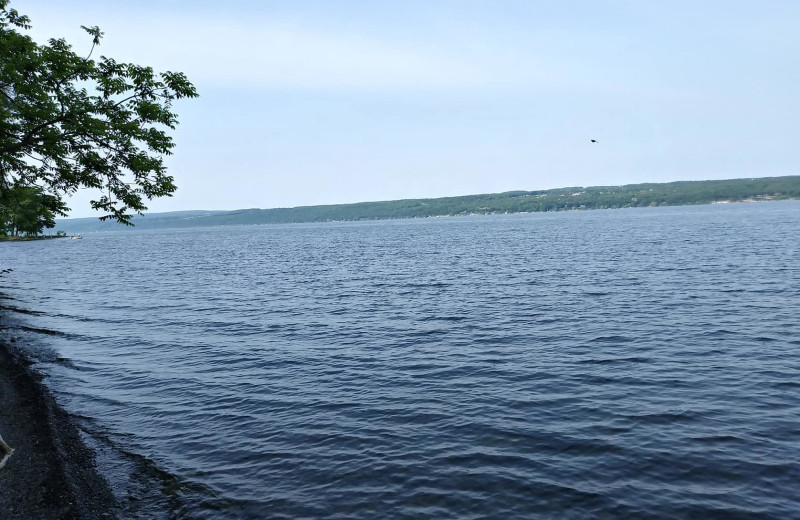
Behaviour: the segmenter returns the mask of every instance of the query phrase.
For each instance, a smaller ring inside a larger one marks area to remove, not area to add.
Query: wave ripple
[[[800,353],[798,240],[799,202],[769,204],[353,223],[340,223],[86,235],[84,241],[9,244],[0,257],[17,268],[6,288],[26,323],[16,332],[58,354],[40,358],[53,387],[105,454],[100,462],[118,491],[126,518],[460,518],[705,518],[793,518],[800,512],[796,489],[800,476]]]

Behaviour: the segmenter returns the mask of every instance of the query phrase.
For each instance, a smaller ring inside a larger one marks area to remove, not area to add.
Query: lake
[[[800,507],[800,202],[785,202],[404,220],[96,233],[82,239],[0,244],[0,266],[16,269],[0,281],[8,304],[33,313],[9,312],[14,334],[31,350],[59,402],[75,416],[123,506],[123,518],[280,519],[441,519],[798,518]]]

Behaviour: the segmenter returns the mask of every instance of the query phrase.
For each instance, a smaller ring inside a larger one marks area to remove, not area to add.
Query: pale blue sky
[[[106,34],[99,52],[118,59],[187,73],[202,97],[176,105],[182,122],[175,135],[178,146],[168,164],[180,187],[174,198],[152,201],[149,210],[264,208],[579,186],[799,174],[800,1],[626,1],[444,0],[346,1],[159,1],[39,0],[10,4],[33,19],[35,37],[65,36],[78,49],[89,48],[79,25],[98,25]],[[73,199],[73,216],[90,216],[87,193]]]

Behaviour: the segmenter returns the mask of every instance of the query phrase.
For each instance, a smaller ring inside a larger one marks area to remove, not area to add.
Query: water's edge
[[[0,304],[0,432],[16,451],[0,474],[0,508],[4,519],[39,520],[43,518],[116,519],[141,519],[172,518],[186,507],[179,491],[191,485],[159,467],[146,456],[131,452],[116,444],[93,418],[81,414],[81,410],[68,411],[58,400],[57,394],[48,384],[47,365],[66,361],[49,349],[31,340],[30,334],[21,339],[19,334],[24,332],[49,335],[60,332],[28,328],[25,319],[16,319],[13,314],[36,314],[37,311]],[[10,399],[8,395],[22,394],[21,400]],[[0,292],[0,301],[8,298]]]
[[[0,340],[0,394],[3,438],[16,450],[0,474],[0,509],[6,519],[62,518],[101,519],[117,518],[118,504],[105,478],[96,471],[94,452],[83,442],[81,432],[70,416],[57,402],[22,345]],[[4,309],[0,308],[0,327],[7,333],[8,327]]]

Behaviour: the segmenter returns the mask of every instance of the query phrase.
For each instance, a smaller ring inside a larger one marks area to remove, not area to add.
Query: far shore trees
[[[101,219],[112,219],[129,225],[132,214],[146,211],[145,200],[172,195],[176,187],[164,164],[164,157],[172,153],[174,142],[164,129],[175,129],[178,122],[171,106],[176,99],[198,97],[195,88],[182,73],[172,72],[155,73],[150,67],[118,62],[102,55],[95,61],[91,57],[103,34],[98,27],[82,27],[90,36],[91,48],[86,56],[78,56],[64,39],[52,39],[46,44],[39,44],[20,32],[30,28],[29,18],[8,7],[8,0],[0,0],[0,200],[11,200],[15,190],[50,197],[46,206],[59,215],[66,215],[63,198],[83,188],[97,189],[100,195],[90,203],[92,208],[102,213]]]

